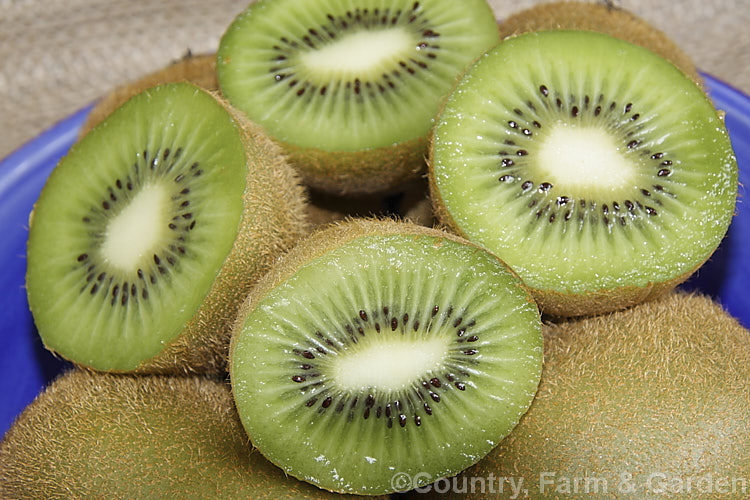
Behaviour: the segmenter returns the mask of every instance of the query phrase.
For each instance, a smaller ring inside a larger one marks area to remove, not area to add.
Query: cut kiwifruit
[[[51,350],[76,363],[96,370],[158,372],[202,372],[225,370],[230,328],[239,306],[256,277],[267,269],[276,254],[292,245],[307,230],[304,217],[305,194],[295,173],[284,161],[279,148],[259,130],[212,95],[187,82],[154,87],[132,98],[77,143],[55,168],[44,187],[30,218],[27,266],[27,289],[30,308],[43,343]]]
[[[691,58],[669,37],[646,20],[623,8],[609,3],[578,1],[556,1],[542,3],[519,11],[499,22],[500,36],[504,38],[530,32],[555,29],[572,30],[586,30],[604,33],[644,47],[670,61],[691,77],[697,83],[702,84],[702,79]]]
[[[196,499],[316,499],[337,497],[330,493],[289,477],[250,448],[235,409],[228,384],[223,381],[199,377],[113,375],[74,370],[59,377],[24,410],[0,443],[0,498],[18,500],[35,499],[106,498],[151,499],[163,498]]]
[[[702,90],[675,66],[646,49],[600,33],[564,30],[529,33],[506,39],[472,66],[447,100],[434,131],[430,154],[431,193],[437,216],[459,234],[487,248],[509,264],[533,290],[543,313],[568,316],[598,313],[623,308],[663,293],[685,279],[713,253],[725,234],[733,214],[738,184],[736,161],[725,125]]]
[[[479,247],[443,231],[391,220],[350,220],[318,232],[298,244],[263,277],[243,308],[233,333],[230,354],[230,379],[240,416],[254,447],[287,473],[333,491],[364,494],[383,494],[402,488],[404,474],[418,486],[436,477],[451,475],[478,461],[511,430],[534,397],[542,360],[539,310],[525,287],[503,262]]]
[[[678,292],[627,310],[546,327],[544,371],[536,399],[513,432],[483,460],[446,484],[434,484],[442,491],[453,491],[455,498],[496,498],[489,492],[510,491],[512,481],[526,490],[529,498],[747,498],[750,491],[750,333],[707,297]]]
[[[384,191],[392,189],[423,172],[428,135],[441,102],[465,67],[483,52],[499,42],[498,28],[492,11],[485,0],[387,0],[261,0],[250,5],[227,29],[218,48],[217,72],[221,90],[230,102],[267,130],[269,134],[282,143],[307,184],[317,189],[342,194]]]
[[[216,75],[216,54],[203,54],[195,55],[189,52],[181,59],[171,63],[167,66],[134,81],[121,86],[111,91],[95,104],[79,132],[79,139],[86,135],[89,131],[132,97],[152,87],[163,84],[187,81],[209,91],[218,91],[218,83]]]

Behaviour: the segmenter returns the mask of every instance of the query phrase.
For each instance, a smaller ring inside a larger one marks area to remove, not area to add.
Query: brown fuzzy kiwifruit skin
[[[224,380],[200,377],[138,376],[103,374],[74,370],[59,377],[25,409],[0,443],[0,498],[9,499],[127,498],[300,499],[333,498],[337,496],[287,476],[250,447],[234,406],[229,386]]]
[[[459,487],[464,478],[511,477],[517,482],[522,477],[530,498],[619,498],[746,498],[750,488],[750,333],[708,297],[677,292],[621,312],[545,326],[545,360],[541,383],[534,402],[517,427],[486,458],[457,477]],[[455,496],[468,499],[491,498],[475,489],[475,493]],[[577,496],[573,494],[573,478],[579,478]],[[564,493],[566,479],[570,489]]]
[[[395,193],[405,184],[417,178],[426,171],[425,157],[428,140],[425,136],[418,138],[390,146],[359,151],[329,151],[312,148],[302,148],[286,143],[281,143],[292,165],[297,169],[305,184],[313,189],[329,193],[336,196],[352,196]]]
[[[576,317],[596,315],[624,309],[660,297],[674,289],[689,278],[696,270],[692,270],[669,281],[658,283],[650,283],[645,287],[631,286],[623,286],[613,289],[599,290],[582,294],[571,294],[563,293],[553,290],[532,290],[535,299],[546,316],[552,318]]]
[[[206,90],[215,92],[219,89],[216,74],[216,54],[202,54],[194,55],[189,53],[184,57],[171,63],[167,66],[116,88],[101,98],[94,106],[80,130],[78,136],[79,140],[95,126],[102,121],[131,97],[150,88],[160,84],[184,81],[190,82]]]
[[[669,37],[646,20],[623,8],[606,3],[579,1],[556,1],[539,4],[515,13],[499,22],[499,30],[502,38],[535,31],[563,29],[594,31],[607,34],[646,48],[668,60],[678,67],[700,86],[703,87],[702,79],[691,58]]]

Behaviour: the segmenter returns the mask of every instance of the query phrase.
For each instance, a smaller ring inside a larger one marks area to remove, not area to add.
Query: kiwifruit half
[[[132,97],[152,87],[163,84],[187,81],[209,91],[218,91],[218,83],[216,75],[216,53],[200,54],[187,53],[184,57],[172,62],[166,66],[120,86],[109,92],[98,100],[88,115],[85,122],[79,131],[79,138],[85,136],[89,131]]]
[[[738,186],[737,165],[728,133],[719,115],[701,89],[675,66],[644,48],[596,32],[556,30],[523,34],[503,41],[473,64],[446,102],[434,131],[430,153],[431,194],[437,216],[454,231],[487,248],[509,264],[533,290],[543,312],[555,315],[580,315],[604,312],[626,307],[662,293],[684,280],[711,255],[725,235],[733,214]]]
[[[452,492],[456,498],[494,498],[502,486],[507,497],[515,484],[516,491],[526,490],[528,498],[746,498],[750,492],[750,333],[708,297],[677,292],[659,299],[608,315],[571,321],[545,327],[545,361],[541,384],[533,404],[510,435],[484,459],[457,478],[435,484],[433,490]]]
[[[615,5],[611,2],[569,1],[553,1],[538,4],[516,12],[499,22],[499,30],[502,38],[529,32],[555,29],[574,30],[587,30],[601,32],[647,48],[676,65],[687,74],[697,83],[702,84],[702,79],[691,57],[683,50],[663,31],[655,27],[651,19],[643,18],[623,7]]]
[[[465,67],[483,52],[499,42],[498,28],[492,11],[485,0],[344,0],[261,0],[253,3],[233,21],[222,37],[218,51],[217,70],[221,91],[232,103],[282,143],[307,184],[319,190],[345,194],[390,190],[423,172],[428,135],[441,102]]]
[[[155,499],[159,498],[192,499],[311,499],[334,498],[335,495],[284,475],[282,471],[251,450],[234,406],[228,382],[197,376],[138,376],[97,373],[74,370],[59,377],[25,409],[0,443],[0,498],[19,500],[91,498]]]
[[[289,474],[332,491],[363,494],[383,494],[404,488],[403,477],[414,478],[415,486],[457,472],[478,461],[510,431],[533,399],[543,359],[539,310],[525,287],[503,262],[484,250],[446,232],[389,219],[377,220],[353,219],[318,232],[296,245],[255,287],[240,314],[232,336],[230,356],[230,378],[240,417],[254,447]]]
[[[157,86],[132,98],[77,143],[50,174],[30,217],[27,263],[27,293],[30,307],[43,344],[64,358],[97,370],[126,371],[224,371],[231,324],[250,286],[281,250],[290,247],[305,230],[304,192],[294,171],[285,163],[280,151],[259,129],[228,108],[223,101],[187,82]]]

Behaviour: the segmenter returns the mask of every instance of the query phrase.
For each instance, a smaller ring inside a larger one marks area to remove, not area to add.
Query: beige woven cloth
[[[197,53],[215,51],[223,32],[235,16],[245,8],[249,0],[158,0],[0,0],[0,148],[0,159],[58,121],[90,103],[114,87],[163,66],[190,51]],[[641,16],[666,33],[693,58],[699,68],[750,94],[750,0],[620,0],[613,3]],[[542,0],[489,0],[499,19]]]

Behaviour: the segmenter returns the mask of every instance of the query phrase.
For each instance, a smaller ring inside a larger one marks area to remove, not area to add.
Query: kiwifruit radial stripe
[[[645,49],[599,33],[556,31],[527,34],[507,39],[483,56],[470,68],[446,102],[435,128],[430,154],[431,187],[440,217],[460,234],[484,246],[508,263],[530,287],[542,293],[584,296],[605,290],[646,289],[653,284],[675,283],[686,277],[710,256],[726,232],[733,213],[737,189],[737,168],[729,137],[720,116],[700,88],[674,66]],[[613,307],[621,306],[614,294],[608,296]]]
[[[236,239],[243,207],[247,160],[239,132],[229,113],[209,94],[185,83],[156,87],[134,97],[78,142],[52,173],[34,208],[28,245],[27,291],[34,319],[44,344],[65,358],[98,370],[129,371],[158,354],[184,330],[186,324],[201,306]]]
[[[456,473],[482,457],[514,427],[535,394],[541,365],[540,323],[538,309],[520,280],[496,257],[469,243],[445,237],[439,231],[376,223],[360,235],[340,242],[330,230],[310,242],[301,242],[293,257],[281,262],[273,280],[262,281],[236,325],[232,341],[230,375],[239,413],[254,447],[288,473],[333,491],[366,494],[393,492],[391,477],[399,471],[427,481]]]
[[[495,18],[485,0],[448,1],[444,0],[259,0],[236,18],[222,38],[217,57],[217,75],[222,92],[230,102],[283,143],[302,148],[316,148],[326,151],[350,151],[386,147],[427,136],[443,98],[464,68],[484,51],[500,41]]]

